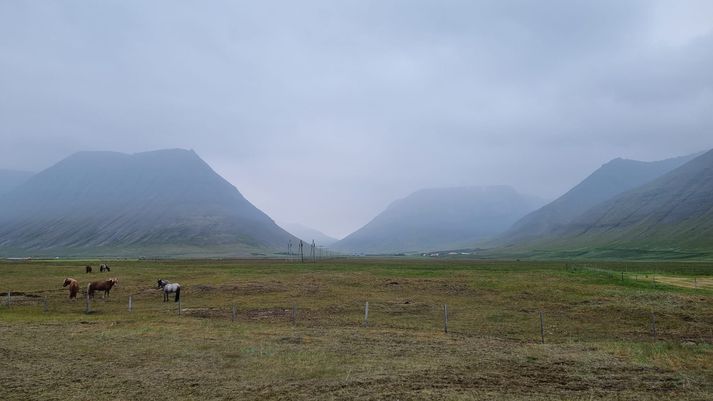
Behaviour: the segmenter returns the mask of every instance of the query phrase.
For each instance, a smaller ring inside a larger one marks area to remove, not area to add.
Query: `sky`
[[[713,1],[623,0],[477,1],[473,0],[215,1],[4,1],[0,2],[0,168],[39,171],[80,150],[111,150],[129,153],[168,148],[193,149],[255,205],[279,222],[297,222],[340,238],[362,226],[393,201],[421,188],[475,185],[511,185],[520,192],[554,200],[608,160],[620,157],[651,161],[713,148]]]

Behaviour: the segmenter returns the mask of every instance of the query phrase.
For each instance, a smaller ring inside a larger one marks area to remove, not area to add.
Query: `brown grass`
[[[685,289],[606,277],[590,272],[569,272],[561,264],[543,263],[359,259],[303,265],[274,261],[223,261],[109,262],[120,283],[107,300],[95,299],[92,314],[83,314],[83,301],[70,301],[60,285],[67,275],[86,283],[90,276],[80,272],[86,262],[0,263],[0,292],[17,291],[10,307],[0,306],[0,399],[35,400],[71,399],[114,400],[163,399],[320,400],[348,399],[451,400],[595,400],[712,399],[713,392],[713,312],[711,290]],[[153,288],[159,276],[183,284],[181,316],[173,302],[163,303],[161,294]],[[546,345],[539,344],[539,312],[544,311]],[[449,305],[449,334],[443,333],[442,304]],[[370,302],[369,327],[362,327],[364,301]],[[652,339],[650,329],[652,309],[657,319],[657,342]],[[297,326],[291,324],[292,304],[297,304]],[[127,295],[132,294],[135,310],[127,312]],[[238,306],[237,320],[231,323],[231,305]],[[43,298],[48,297],[49,312],[43,312]]]

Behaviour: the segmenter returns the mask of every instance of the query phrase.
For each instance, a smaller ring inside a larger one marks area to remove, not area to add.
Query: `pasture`
[[[713,399],[713,265],[705,263],[586,263],[397,259],[333,259],[305,264],[274,260],[109,261],[111,273],[84,273],[85,264],[99,265],[102,261],[42,261],[0,262],[0,400],[223,400],[379,400],[594,400]],[[84,296],[88,281],[118,277],[118,283],[105,300],[99,293],[86,314]],[[166,303],[155,282],[160,278],[182,284],[180,316],[172,294]],[[66,276],[79,280],[81,291],[77,301],[69,300],[67,289],[61,287]],[[444,332],[444,307],[448,304],[448,333]],[[364,324],[366,301],[369,305],[368,325]]]

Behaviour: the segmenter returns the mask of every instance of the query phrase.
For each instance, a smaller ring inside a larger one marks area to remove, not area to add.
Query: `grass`
[[[114,261],[111,274],[84,274],[84,262],[64,261],[0,262],[0,295],[10,290],[21,295],[13,296],[10,307],[0,306],[0,398],[11,400],[95,399],[306,400],[359,399],[525,400],[660,399],[664,397],[707,400],[713,396],[713,290],[634,279],[649,274],[681,280],[711,280],[713,267],[707,263],[535,262],[393,259],[343,259],[304,264],[265,260]],[[84,289],[88,280],[117,276],[120,282],[107,300],[93,300],[93,314],[84,314],[84,301],[70,301],[60,284],[66,276],[77,278]],[[174,302],[164,303],[154,284],[159,277],[183,284],[181,316]],[[449,304],[449,334],[443,333],[443,304]],[[545,344],[540,344],[539,311],[544,313]],[[363,327],[365,301],[369,302],[369,327]],[[657,324],[657,340],[651,337],[652,310]],[[292,325],[292,304],[297,306],[297,325]],[[231,305],[237,306],[237,320],[231,321]],[[132,296],[133,312],[127,310],[128,295]],[[49,311],[42,310],[46,296]]]

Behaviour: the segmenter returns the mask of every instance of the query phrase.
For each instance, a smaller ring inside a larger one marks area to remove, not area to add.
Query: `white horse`
[[[168,293],[175,293],[174,302],[179,302],[180,298],[180,292],[181,288],[179,283],[170,283],[167,281],[162,279],[158,279],[158,288],[163,290],[164,298],[164,302],[168,301],[169,298]]]

